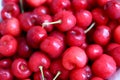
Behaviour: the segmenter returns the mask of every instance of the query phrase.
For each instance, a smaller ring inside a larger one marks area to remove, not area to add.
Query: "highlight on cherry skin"
[[[120,29],[120,0],[0,0],[3,7],[0,12],[1,19],[0,24],[0,80],[120,80],[119,76],[116,76],[116,74],[120,68],[120,33],[119,35]]]

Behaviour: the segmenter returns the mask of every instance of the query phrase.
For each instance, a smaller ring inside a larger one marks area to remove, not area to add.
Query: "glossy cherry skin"
[[[4,56],[12,56],[16,53],[18,44],[17,41],[13,36],[9,35],[5,35],[1,37],[0,42],[0,53]]]
[[[112,0],[98,0],[96,1],[99,6],[104,7],[102,6],[106,5],[107,2]]]
[[[66,42],[69,44],[67,45],[74,46],[81,46],[85,41],[86,37],[83,29],[77,26],[75,26],[75,27],[68,31],[66,35]]]
[[[3,8],[1,12],[2,18],[3,19],[8,19],[14,17],[18,17],[19,13],[20,15],[20,10],[18,5],[17,4],[13,2],[8,2],[10,3],[6,3]]]
[[[58,72],[59,70],[61,73],[58,78],[59,79],[64,80],[68,80],[69,76],[69,72],[71,71],[65,69],[62,64],[62,63],[61,59],[58,59],[58,60],[51,62],[50,69],[51,73],[55,76]]]
[[[32,49],[27,43],[26,39],[24,37],[20,37],[18,40],[18,46],[17,53],[18,51],[18,56],[24,58],[29,58],[32,53]]]
[[[52,0],[50,4],[51,10],[53,14],[55,14],[59,12],[60,11],[65,10],[69,10],[71,6],[71,4],[70,0]],[[57,5],[57,6],[56,7],[56,5]]]
[[[29,63],[29,67],[32,72],[38,72],[39,71],[39,67],[42,66],[44,67],[42,68],[48,69],[50,65],[51,61],[50,60],[47,56],[47,55],[44,54],[46,53],[39,52],[35,52],[30,56],[29,60],[28,65]]]
[[[19,19],[21,26],[21,28],[22,30],[27,32],[28,30],[36,24],[38,23],[36,21],[37,15],[31,12],[26,12],[21,14],[20,13]]]
[[[91,70],[89,66],[86,66],[82,68],[78,68],[71,71],[70,76],[70,80],[89,80],[91,78],[92,74]]]
[[[120,46],[117,47],[109,51],[108,54],[112,56],[110,57],[113,57],[116,62],[116,63],[119,68],[120,64],[119,61],[120,63],[120,57],[119,59],[120,55],[119,52],[120,54]]]
[[[19,36],[21,32],[19,20],[16,18],[12,18],[4,20],[0,23],[0,32],[3,36],[4,35],[8,34],[14,36]]]
[[[13,80],[13,75],[10,69],[6,69],[0,68],[0,79],[3,80]]]
[[[103,53],[103,50],[101,46],[97,44],[90,44],[92,45],[88,45],[86,49],[86,53],[89,59],[91,60],[95,60],[100,57]]]
[[[108,21],[108,17],[101,8],[96,8],[92,10],[92,13],[93,19],[97,24],[102,25],[106,24]]]
[[[0,60],[0,68],[4,68],[7,69],[5,68],[9,69],[12,63],[12,60],[8,58],[7,58]]]
[[[92,20],[92,15],[90,11],[86,10],[81,10],[77,12],[75,16],[76,16],[77,24],[79,26],[84,29],[85,29],[91,24]]]
[[[87,9],[88,7],[88,1],[86,0],[72,0],[72,4],[75,10],[78,11],[82,9]]]
[[[53,36],[50,36],[46,38],[41,42],[40,47],[40,49],[45,52],[52,58],[58,58],[62,53],[64,49],[64,45],[63,41],[62,41],[59,39]]]
[[[113,37],[115,42],[120,43],[120,37],[119,33],[120,29],[120,26],[117,26],[114,31],[113,33]]]
[[[110,0],[112,1],[108,1],[104,6],[104,9],[111,19],[119,19],[120,17],[120,10],[119,6],[120,8],[120,4],[119,0]]]
[[[79,47],[73,46],[71,47],[66,49],[64,53],[63,52],[62,63],[65,68],[65,69],[70,70],[74,69],[75,68],[81,68],[85,66],[87,62],[87,58],[88,59],[86,54],[84,50]]]
[[[103,78],[97,77],[93,77],[93,78],[89,80],[105,80]]]
[[[28,63],[26,62],[27,61],[21,58],[18,58],[14,60],[12,64],[11,70],[12,70],[14,76],[18,78],[23,79],[28,78],[31,74],[32,73],[29,68],[28,65]]]
[[[26,0],[27,4],[31,5],[33,7],[37,7],[45,3],[47,0],[33,0],[35,1],[31,0]]]
[[[28,30],[27,35],[27,41],[28,45],[32,47],[33,48],[38,48],[41,41],[47,37],[47,33],[45,29],[40,26],[36,26],[32,27],[32,28]]]
[[[116,43],[111,43],[109,44],[108,44],[106,48],[106,52],[108,52],[115,48],[120,46],[120,44]]]
[[[95,30],[93,34],[93,38],[94,42],[98,44],[103,46],[107,44],[108,44],[108,43],[110,40],[111,36],[111,32],[109,27],[104,25],[99,25],[101,26],[97,26],[97,28]],[[98,38],[98,36],[99,36],[99,37]]]
[[[113,58],[110,56],[106,54],[104,54],[101,56],[96,60],[94,62],[92,65],[91,69],[92,69],[93,74],[104,79],[106,79],[110,77],[112,75],[113,75],[116,70],[116,64]]]
[[[48,70],[43,70],[45,80],[53,80],[53,74]],[[40,72],[39,70],[39,72],[35,72],[33,75],[34,80],[42,80],[42,76]]]
[[[54,21],[62,20],[60,21],[62,22],[55,25],[58,29],[59,30],[65,32],[63,31],[67,31],[74,27],[76,23],[76,19],[74,15],[73,15],[71,11],[67,11],[64,10],[60,11],[59,12],[55,14],[54,19]]]

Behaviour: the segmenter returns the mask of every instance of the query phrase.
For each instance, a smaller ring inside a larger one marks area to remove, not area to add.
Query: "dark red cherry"
[[[8,58],[6,58],[1,60],[0,61],[0,67],[3,68],[8,68],[9,69],[12,63],[12,60]]]

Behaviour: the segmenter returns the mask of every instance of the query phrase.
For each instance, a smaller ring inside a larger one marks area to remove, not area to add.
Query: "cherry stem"
[[[58,79],[57,78],[61,73],[59,70],[56,75],[53,79],[54,80]]]
[[[21,12],[24,13],[23,2],[23,0],[20,0],[20,4]]]
[[[83,32],[86,34],[88,32],[94,27],[95,23],[94,21],[90,26],[90,27]]]
[[[60,20],[56,20],[58,21],[50,22],[46,22],[42,23],[42,27],[44,27],[48,25],[61,23],[63,21]]]
[[[40,72],[41,70],[42,80],[46,80],[44,78],[43,67],[44,66],[39,66]]]

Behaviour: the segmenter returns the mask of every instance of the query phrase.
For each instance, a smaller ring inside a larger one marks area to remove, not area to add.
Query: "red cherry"
[[[71,6],[71,4],[70,0],[52,0],[50,4],[51,10],[54,14],[59,12],[60,11],[65,10],[69,10]]]
[[[72,12],[63,10],[55,14],[54,19],[54,21],[57,21],[59,23],[55,25],[58,29],[58,30],[63,31],[67,31],[74,27],[76,23],[76,19],[74,15],[73,16]]]
[[[10,2],[18,3],[20,1],[18,0],[2,0],[2,2],[4,5]]]
[[[30,70],[34,72],[38,72],[39,71],[39,67],[42,66],[44,67],[42,68],[48,69],[50,65],[50,59],[44,54],[46,53],[39,52],[35,52],[30,56],[29,61],[30,62],[28,62]]]
[[[50,36],[48,37],[42,41],[40,45],[40,49],[45,52],[52,58],[58,58],[62,53],[64,49],[64,45],[63,41],[62,41],[59,39],[53,36]]]
[[[114,31],[113,33],[114,41],[118,43],[120,43],[120,35],[119,34],[120,30],[120,26],[117,26]]]
[[[88,29],[86,28],[91,24],[92,20],[92,15],[90,11],[86,10],[81,10],[76,13],[77,25],[84,29]]]
[[[0,68],[0,79],[3,80],[13,80],[13,75],[10,69],[4,69]]]
[[[114,29],[119,25],[117,21],[115,20],[110,20],[107,25],[110,27],[112,33],[113,31],[114,33]]]
[[[120,17],[120,7],[119,9],[120,5],[120,1],[118,0],[110,0],[112,1],[108,1],[104,6],[104,9],[107,13],[111,19],[119,19]]]
[[[71,70],[70,76],[70,80],[89,80],[91,78],[92,74],[91,70],[89,66],[84,66],[86,67],[76,69],[72,71]]]
[[[108,21],[108,17],[101,8],[96,8],[92,10],[92,13],[93,19],[97,24],[102,25],[106,24]]]
[[[112,0],[97,0],[97,4],[102,7],[105,5],[106,5],[107,1],[108,2]]]
[[[103,46],[107,45],[110,40],[111,35],[110,32],[111,34],[110,29],[109,27],[104,25],[99,25],[101,26],[97,26],[97,28],[95,30],[93,34],[93,38],[94,42],[98,44]]]
[[[16,3],[12,2],[8,2],[10,3],[6,3],[3,8],[1,12],[2,18],[2,19],[6,19],[14,17],[18,17],[20,13],[20,11],[19,7]]]
[[[105,80],[103,78],[97,77],[93,77],[93,78],[89,80]]]
[[[26,0],[27,4],[31,5],[32,7],[36,7],[40,6],[46,2],[48,0]]]
[[[72,4],[76,11],[78,11],[82,9],[87,9],[88,7],[88,1],[86,0],[72,0]]]
[[[19,36],[21,32],[20,25],[20,24],[17,18],[11,18],[9,19],[3,20],[0,24],[0,32],[3,36],[4,35],[8,34],[14,36]]]
[[[106,48],[106,52],[108,52],[115,48],[120,46],[120,44],[116,43],[111,43],[109,44],[108,44]]]
[[[4,56],[12,56],[16,53],[17,47],[18,46],[17,41],[13,36],[9,35],[5,35],[1,37],[0,42],[0,53]]]
[[[66,35],[66,42],[69,44],[67,45],[74,46],[81,46],[85,41],[86,37],[83,29],[77,26],[75,26],[75,27],[68,31]]]
[[[10,65],[11,67],[12,61],[12,60],[8,58],[0,60],[0,66],[1,68],[5,68],[9,69]]]
[[[64,80],[68,80],[69,74],[69,70],[67,70],[63,67],[62,62],[61,60],[55,60],[57,61],[53,61],[50,66],[50,70],[53,75],[56,75],[58,72],[59,70],[60,74],[60,76],[59,74],[58,79]]]
[[[103,50],[101,46],[97,44],[90,44],[92,45],[88,45],[86,49],[86,53],[89,59],[91,60],[95,60],[100,57],[103,53]]]
[[[62,62],[63,66],[68,70],[71,70],[75,68],[80,68],[85,66],[87,62],[87,56],[83,49],[80,48],[75,46],[72,46],[72,47],[65,49],[67,50],[63,53]]]
[[[26,61],[25,60],[21,58],[18,58],[13,61],[11,69],[13,74],[14,74],[14,76],[21,79],[28,78],[31,74],[31,72]]]
[[[38,48],[41,41],[47,37],[47,33],[45,29],[40,26],[33,26],[32,28],[28,30],[27,35],[27,43],[33,48]]]
[[[93,74],[104,79],[106,79],[110,77],[112,75],[113,75],[116,70],[116,64],[113,58],[110,56],[106,54],[104,54],[101,56],[96,60],[95,61],[92,65],[92,70]]]

